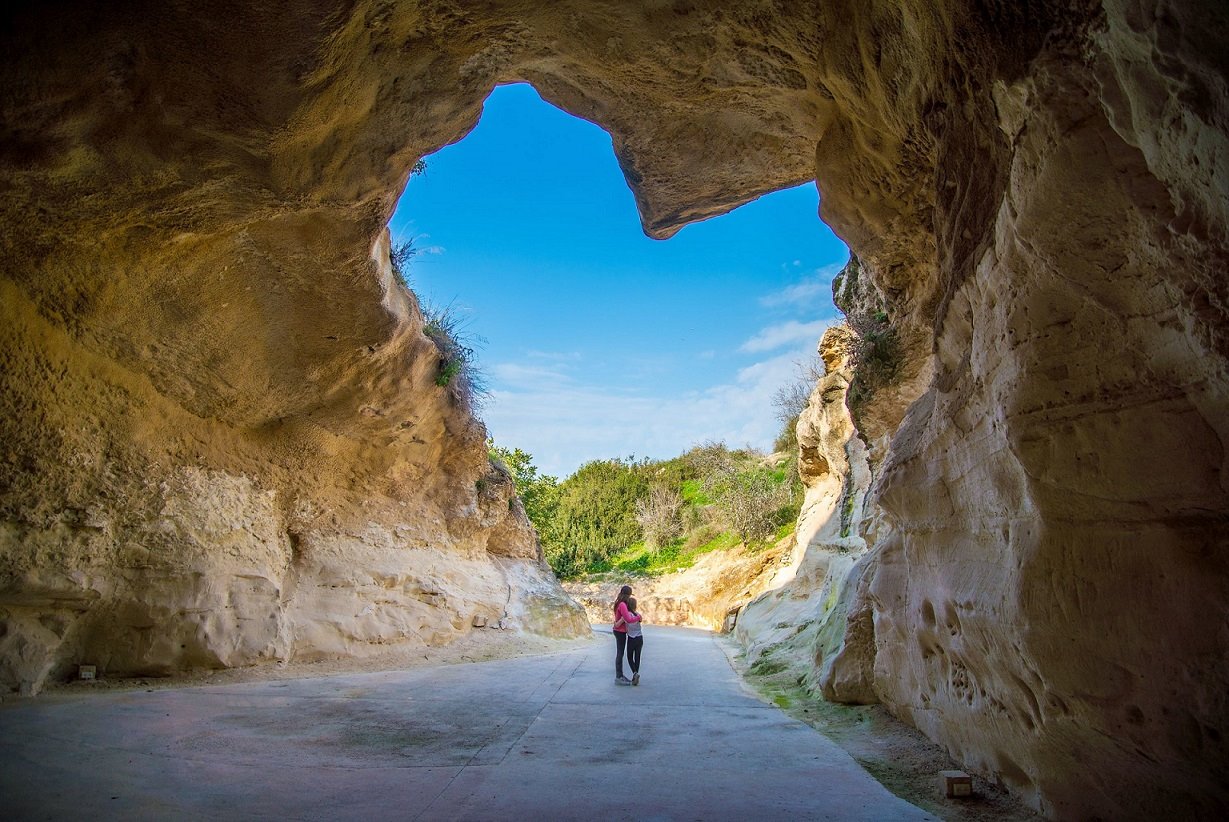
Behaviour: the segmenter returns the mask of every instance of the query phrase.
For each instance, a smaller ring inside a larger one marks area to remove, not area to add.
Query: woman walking
[[[643,646],[642,617],[639,612],[636,598],[631,596],[627,602],[629,613],[626,618],[625,625],[627,629],[627,658],[632,674],[631,683],[634,687],[639,685],[640,677],[639,673],[641,654]]]
[[[631,685],[631,681],[624,676],[623,669],[623,662],[627,641],[627,618],[630,613],[627,603],[632,594],[632,588],[628,585],[623,585],[614,604],[614,622],[612,631],[616,641],[616,656],[615,661],[616,685]]]

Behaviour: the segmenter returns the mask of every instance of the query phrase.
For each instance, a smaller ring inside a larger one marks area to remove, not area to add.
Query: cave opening
[[[366,3],[225,16],[211,3],[160,10],[40,6],[6,29],[4,199],[2,482],[0,683],[23,695],[92,667],[103,676],[359,657],[396,647],[415,655],[458,636],[588,632],[549,583],[508,498],[487,492],[490,462],[474,421],[433,388],[433,351],[408,297],[393,303],[371,263],[409,161],[466,131],[491,85],[516,76],[612,129],[649,233],[659,237],[747,198],[816,178],[824,181],[825,215],[857,252],[867,281],[893,299],[906,369],[859,422],[876,470],[868,508],[837,486],[826,497],[840,515],[832,550],[799,581],[845,580],[799,591],[829,616],[826,629],[787,595],[760,608],[761,649],[813,639],[803,678],[876,699],[979,772],[1053,818],[1222,818],[1226,797],[1226,661],[1226,573],[1217,558],[1226,514],[1226,153],[1225,5],[1198,0],[1143,14],[1131,4],[1035,4],[1019,15],[986,4],[522,3]],[[117,729],[69,722],[57,734],[0,733],[6,744],[37,741],[37,754],[13,753],[4,793],[32,785],[28,808],[55,794],[30,777],[62,774],[66,738],[105,751]],[[122,792],[91,779],[95,796],[63,795],[63,816]],[[869,523],[867,562],[844,550],[859,518]],[[319,796],[285,787],[304,810]],[[214,793],[184,813],[217,811]],[[529,761],[543,749],[526,747],[506,760]],[[351,796],[353,785],[333,782],[327,795]],[[654,786],[675,786],[638,762]],[[321,771],[286,765],[322,784]],[[692,761],[667,748],[660,762]]]
[[[423,170],[412,174],[390,222],[393,249],[408,249],[404,275],[429,316],[446,314],[461,339],[476,350],[476,367],[487,390],[480,412],[495,442],[529,451],[543,471],[563,477],[590,460],[632,455],[663,460],[705,440],[770,451],[782,428],[772,404],[773,394],[816,360],[816,346],[825,329],[839,322],[830,284],[849,257],[846,245],[818,218],[818,193],[813,181],[765,195],[722,215],[692,223],[665,240],[648,237],[607,131],[544,101],[530,84],[498,85],[485,102],[480,122],[465,137],[425,158]]]

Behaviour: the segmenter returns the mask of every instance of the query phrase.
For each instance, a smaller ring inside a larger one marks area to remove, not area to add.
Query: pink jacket
[[[612,630],[622,633],[626,633],[626,626],[617,624],[620,618],[629,622],[630,613],[625,602],[619,602],[616,608],[614,622],[616,623]]]

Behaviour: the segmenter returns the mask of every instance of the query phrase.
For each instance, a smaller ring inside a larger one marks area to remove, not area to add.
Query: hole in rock
[[[766,195],[725,215],[689,225],[666,241],[647,238],[606,131],[545,103],[529,84],[517,84],[499,87],[488,97],[480,123],[466,138],[425,158],[425,170],[412,175],[390,224],[394,249],[408,241],[414,249],[403,274],[429,314],[445,313],[475,354],[488,391],[480,414],[496,444],[529,452],[541,472],[564,478],[586,461],[630,456],[666,459],[708,439],[770,452],[781,429],[773,403],[774,391],[799,378],[799,363],[813,362],[819,338],[840,316],[832,301],[831,280],[848,258],[847,248],[818,218],[818,193],[813,183]]]

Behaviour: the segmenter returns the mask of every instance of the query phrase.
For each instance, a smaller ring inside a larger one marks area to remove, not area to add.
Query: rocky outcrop
[[[544,564],[508,477],[486,462],[483,431],[441,391],[418,387],[419,399],[377,413],[371,404],[355,409],[358,422],[399,412],[401,430],[378,439],[356,430],[344,435],[307,418],[282,420],[254,429],[200,417],[161,395],[148,379],[98,355],[49,322],[10,283],[2,308],[7,400],[15,410],[2,421],[7,446],[5,516],[0,532],[3,581],[0,590],[0,681],[36,692],[48,678],[62,678],[82,663],[95,664],[103,675],[143,674],[380,653],[397,644],[439,646],[479,625],[570,636],[588,631],[582,611],[564,595]],[[419,383],[429,382],[430,348],[417,340]],[[401,366],[400,388],[413,396],[416,369]],[[379,402],[378,396],[364,392],[350,401]],[[409,295],[396,294],[411,312]]]
[[[290,653],[343,652],[381,641],[435,642],[482,612],[493,616],[512,566],[548,584],[517,514],[478,488],[489,471],[477,425],[434,381],[439,362],[411,297],[393,286],[381,233],[414,160],[466,133],[494,83],[528,79],[550,100],[609,129],[648,231],[656,237],[790,183],[818,178],[824,217],[850,244],[888,311],[901,359],[891,381],[856,411],[875,472],[860,533],[871,553],[850,567],[849,620],[830,686],[865,693],[866,613],[874,632],[873,693],[977,771],[1001,780],[1054,818],[1216,816],[1227,802],[1229,673],[1226,452],[1229,424],[1229,116],[1224,3],[1074,2],[629,2],[329,3],[289,0],[280,6],[50,3],[15,11],[3,37],[1,162],[0,599],[5,680],[38,676],[91,647],[112,649],[123,665],[227,664]]]
[[[1212,819],[1229,800],[1208,762],[1225,763],[1226,701],[1225,635],[1199,628],[1211,613],[1219,625],[1226,612],[1222,530],[1226,517],[1223,329],[1226,305],[1214,280],[1225,259],[1223,201],[1213,203],[1194,179],[1225,181],[1223,157],[1224,82],[1197,65],[1144,66],[1138,50],[1175,36],[1201,18],[1144,20],[1106,8],[1105,28],[1033,62],[1028,78],[993,85],[998,130],[1011,142],[1001,198],[982,223],[985,247],[968,257],[967,273],[940,254],[938,273],[951,281],[936,308],[933,350],[913,323],[928,312],[905,290],[894,292],[882,259],[852,264],[875,291],[837,296],[852,321],[879,312],[889,322],[864,324],[863,352],[872,334],[899,333],[890,375],[856,368],[848,398],[874,474],[858,529],[871,550],[850,569],[830,566],[830,548],[813,542],[795,584],[751,604],[739,623],[751,652],[790,647],[814,657],[813,685],[831,699],[882,702],[945,746],[966,767],[997,779],[1053,818],[1148,818],[1178,813]],[[1210,83],[1221,101],[1196,115],[1172,97]],[[795,621],[808,627],[794,639],[764,626],[780,624],[783,603],[805,603]],[[1181,110],[1184,126],[1162,138],[1142,111]],[[938,166],[948,189],[973,184],[958,169]],[[1177,174],[1175,155],[1217,170]],[[1216,242],[1200,226],[1205,218],[1223,227]]]
[[[827,330],[818,348],[827,370],[812,392],[809,404],[798,420],[799,470],[806,491],[795,535],[797,548],[788,572],[781,575],[776,585],[740,611],[735,632],[753,664],[765,652],[806,661],[808,685],[829,699],[846,702],[874,703],[879,701],[872,684],[875,652],[872,609],[865,595],[868,573],[867,543],[858,527],[866,517],[866,497],[872,480],[869,450],[856,431],[846,401],[852,375],[849,360],[860,341],[847,325]],[[859,266],[855,257],[837,282],[852,290],[851,275]]]

